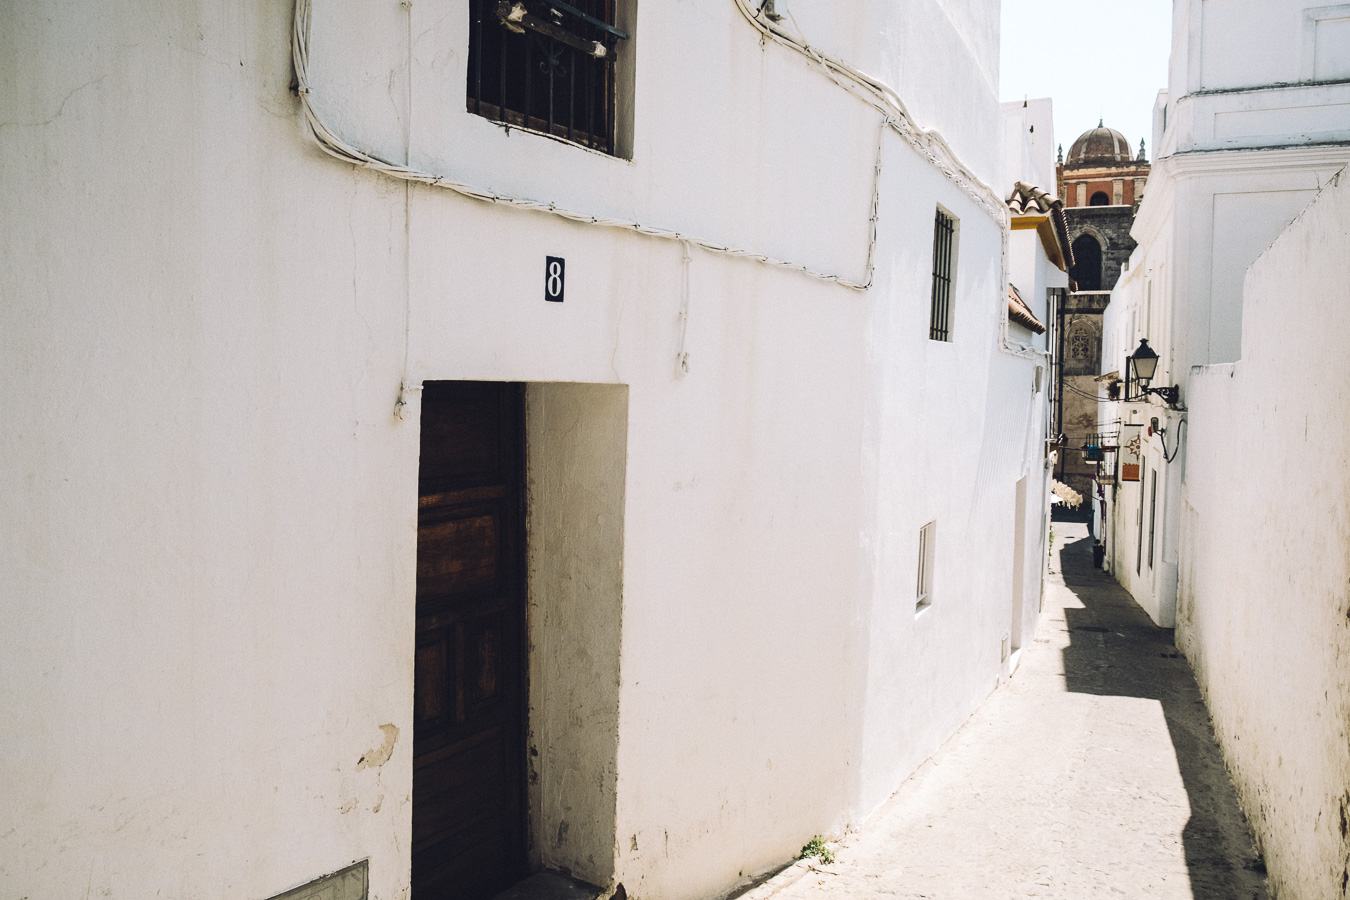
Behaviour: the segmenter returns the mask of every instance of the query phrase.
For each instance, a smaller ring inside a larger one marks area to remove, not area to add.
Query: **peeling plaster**
[[[391,756],[399,734],[399,730],[394,724],[384,724],[378,727],[384,732],[384,740],[378,748],[369,750],[359,759],[356,767],[358,771],[365,768],[378,768],[386,763]]]

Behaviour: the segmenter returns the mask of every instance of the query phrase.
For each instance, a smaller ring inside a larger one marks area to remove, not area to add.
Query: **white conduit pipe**
[[[553,203],[506,196],[443,176],[392,163],[354,147],[331,130],[316,112],[310,100],[309,51],[312,0],[295,0],[292,47],[297,89],[310,135],[321,150],[340,161],[370,169],[393,178],[444,188],[474,199],[552,214],[574,221],[627,230],[654,237],[686,242],[711,251],[795,271],[857,291],[866,291],[873,283],[883,139],[887,128],[893,129],[1001,224],[1007,212],[994,192],[968,172],[938,133],[917,128],[894,90],[760,20],[743,0],[734,0],[736,6],[764,37],[794,49],[817,62],[832,80],[882,113],[878,137],[870,208],[869,243],[863,277],[861,281],[671,230],[620,219],[600,217],[560,207]]]
[[[761,34],[763,39],[772,40],[805,55],[816,62],[832,81],[884,114],[883,131],[888,124],[916,151],[955,183],[1001,227],[1001,285],[997,298],[1000,323],[999,348],[1002,352],[1023,359],[1051,359],[1052,353],[1013,342],[1009,335],[1005,292],[1008,279],[1010,249],[1007,206],[999,195],[966,168],[939,132],[918,128],[898,94],[888,86],[844,62],[819,51],[806,42],[783,31],[773,22],[761,17],[745,0],[733,0],[740,12]],[[876,217],[878,194],[873,192],[872,246],[869,250],[869,285],[871,277],[871,261],[875,244]],[[789,17],[800,33],[795,17],[789,11]]]
[[[1006,218],[1006,206],[998,194],[965,167],[942,135],[935,130],[919,128],[897,93],[890,87],[852,66],[813,47],[803,39],[789,34],[764,17],[745,0],[733,0],[739,11],[767,40],[771,40],[806,56],[816,62],[831,80],[883,114],[889,121],[890,126],[918,152],[966,192],[968,196],[997,222],[1002,223]],[[795,26],[795,17],[789,14]]]

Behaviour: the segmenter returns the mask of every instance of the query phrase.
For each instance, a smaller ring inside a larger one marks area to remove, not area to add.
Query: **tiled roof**
[[[1006,202],[1013,215],[1048,215],[1056,201],[1046,191],[1020,181],[1015,183],[1012,193]]]
[[[1061,200],[1051,197],[1046,191],[1018,180],[1006,202],[1012,216],[1046,216],[1053,226],[1054,234],[1063,262],[1062,270],[1066,271],[1074,265],[1072,246],[1068,236],[1067,221]]]
[[[1022,298],[1019,291],[1013,284],[1009,283],[1008,299],[1009,315],[1010,319],[1028,328],[1038,335],[1046,332],[1046,326],[1042,324]]]

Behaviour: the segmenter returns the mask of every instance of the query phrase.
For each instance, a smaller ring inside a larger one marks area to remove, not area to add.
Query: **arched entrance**
[[[1072,246],[1075,262],[1068,273],[1076,283],[1078,291],[1102,291],[1102,247],[1092,235],[1084,234],[1074,240]]]

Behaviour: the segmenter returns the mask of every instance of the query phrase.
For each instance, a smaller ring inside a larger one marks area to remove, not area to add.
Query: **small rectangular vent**
[[[368,860],[362,860],[343,869],[275,896],[270,900],[368,900]]]

